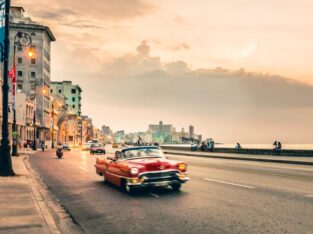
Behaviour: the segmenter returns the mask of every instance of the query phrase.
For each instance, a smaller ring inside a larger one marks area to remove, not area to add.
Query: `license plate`
[[[168,182],[157,182],[153,184],[156,186],[167,186],[168,184]]]

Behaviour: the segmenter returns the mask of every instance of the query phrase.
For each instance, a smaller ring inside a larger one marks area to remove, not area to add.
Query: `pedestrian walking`
[[[42,152],[44,152],[45,148],[45,142],[43,141],[42,140],[41,145]]]

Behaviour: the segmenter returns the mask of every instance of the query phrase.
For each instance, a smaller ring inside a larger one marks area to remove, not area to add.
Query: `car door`
[[[110,161],[110,162],[107,169],[108,171],[108,175],[109,179],[113,184],[120,185],[120,181],[122,177],[120,167],[120,160],[115,160],[117,161]]]

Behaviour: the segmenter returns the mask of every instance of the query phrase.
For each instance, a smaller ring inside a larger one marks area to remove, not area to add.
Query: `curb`
[[[293,164],[298,165],[306,165],[313,166],[313,162],[299,161],[295,161],[279,159],[274,159],[256,158],[250,158],[240,157],[234,156],[236,157],[225,156],[221,156],[205,155],[201,155],[191,154],[180,152],[176,152],[164,151],[165,154],[171,154],[185,156],[190,156],[206,158],[225,159],[235,160],[248,161],[266,162],[273,163]]]
[[[28,176],[29,184],[37,210],[46,222],[46,229],[47,233],[55,234],[62,233],[85,233],[72,219],[70,215],[64,209],[58,200],[54,195],[48,188],[37,172],[32,168],[29,162],[29,156],[24,156],[23,160],[23,164],[26,172]]]
[[[28,155],[24,156],[23,157],[23,166],[26,173],[28,177],[27,180],[30,182],[28,183],[32,197],[32,198],[35,204],[37,210],[42,217],[45,222],[45,232],[50,233],[61,233],[58,229],[53,218],[52,217],[44,201],[44,199],[41,195],[37,186],[36,187],[36,182],[30,171],[29,165],[27,165]]]

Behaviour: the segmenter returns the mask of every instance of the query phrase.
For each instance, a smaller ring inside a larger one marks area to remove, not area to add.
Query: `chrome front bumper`
[[[129,186],[136,187],[165,187],[171,185],[177,184],[181,184],[186,182],[191,178],[187,177],[186,173],[175,172],[173,175],[169,176],[161,176],[149,178],[149,173],[145,173],[141,175],[136,178],[131,178],[127,179],[127,183]],[[161,174],[163,173],[158,173]]]

